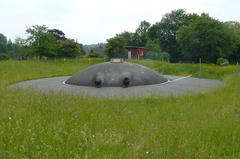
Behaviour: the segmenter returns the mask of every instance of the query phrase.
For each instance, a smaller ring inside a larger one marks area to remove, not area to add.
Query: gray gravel
[[[42,92],[68,94],[84,96],[100,97],[126,97],[151,96],[155,95],[162,96],[176,96],[185,94],[190,93],[205,92],[213,89],[217,87],[222,85],[223,83],[222,81],[205,79],[201,79],[190,77],[185,78],[177,76],[164,76],[172,81],[167,83],[157,85],[153,85],[139,86],[125,88],[119,87],[105,87],[99,88],[82,86],[78,86],[63,84],[63,82],[67,80],[71,76],[65,76],[63,77],[45,78],[20,82],[10,86],[11,88],[22,89],[30,89],[37,90]]]

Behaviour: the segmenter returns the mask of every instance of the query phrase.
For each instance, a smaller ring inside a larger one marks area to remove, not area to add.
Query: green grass
[[[182,159],[191,158],[213,158],[217,159],[222,158],[233,159],[240,158],[240,100],[239,96],[240,92],[240,79],[235,75],[228,75],[224,78],[226,85],[216,90],[203,94],[197,94],[166,98],[158,97],[152,97],[141,99],[102,99],[88,98],[64,95],[45,94],[28,90],[14,90],[7,88],[8,84],[18,81],[42,77],[47,77],[65,75],[69,75],[95,62],[101,62],[98,60],[92,60],[89,64],[89,60],[78,61],[70,60],[65,62],[61,61],[12,61],[0,62],[0,158],[118,158],[120,159],[125,158],[178,158]],[[141,61],[139,62],[156,70],[164,68],[165,73],[181,75],[195,73],[199,65],[189,64],[172,64],[156,62]],[[236,68],[232,66],[224,67],[219,67],[212,65],[202,65],[208,73],[202,72],[205,77],[214,78],[223,78],[223,75],[233,73]]]
[[[139,64],[144,65],[164,74],[175,75],[192,75],[195,77],[205,78],[214,79],[222,79],[225,75],[229,75],[235,72],[236,72],[236,66],[231,65],[222,67],[223,66],[220,66],[212,64],[202,64],[200,67],[200,64],[196,64],[178,63],[174,63],[176,64],[158,61],[146,60],[131,60],[130,62],[138,63]]]

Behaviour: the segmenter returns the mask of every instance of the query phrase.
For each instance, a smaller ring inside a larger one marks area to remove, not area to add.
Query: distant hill
[[[89,55],[91,51],[91,50],[99,56],[102,57],[106,57],[105,51],[106,47],[106,43],[99,43],[97,44],[83,45],[83,49],[86,53],[86,55]]]

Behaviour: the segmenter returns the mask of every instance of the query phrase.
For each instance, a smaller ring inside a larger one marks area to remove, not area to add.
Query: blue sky
[[[222,21],[227,21],[231,20],[236,21],[240,21],[240,11],[238,8],[240,5],[240,1],[234,0],[200,0],[196,1],[192,0],[0,0],[0,18],[1,22],[0,27],[0,33],[2,33],[13,40],[17,37],[26,37],[25,32],[26,28],[36,24],[40,25],[44,24],[49,28],[56,28],[62,30],[66,35],[69,38],[75,39],[84,44],[88,44],[102,42],[118,33],[125,31],[134,31],[142,20],[146,20],[153,24],[154,23],[161,20],[162,16],[172,10],[181,8],[190,13],[194,12],[199,13],[205,12],[211,14],[209,15]]]

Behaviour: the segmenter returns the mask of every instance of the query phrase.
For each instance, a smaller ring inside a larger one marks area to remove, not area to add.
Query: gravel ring
[[[11,88],[20,89],[31,89],[36,90],[41,92],[54,93],[68,94],[81,96],[102,97],[123,97],[130,98],[128,97],[157,96],[161,96],[165,97],[170,96],[177,96],[186,94],[191,93],[196,93],[209,91],[222,85],[224,82],[217,80],[204,79],[194,78],[189,76],[185,77],[175,76],[169,76],[165,75],[164,77],[168,78],[171,81],[162,84],[152,85],[138,86],[125,88],[119,87],[104,87],[100,88],[81,86],[69,85],[64,83],[70,76],[47,78],[37,79],[25,81],[17,83],[10,85]]]

